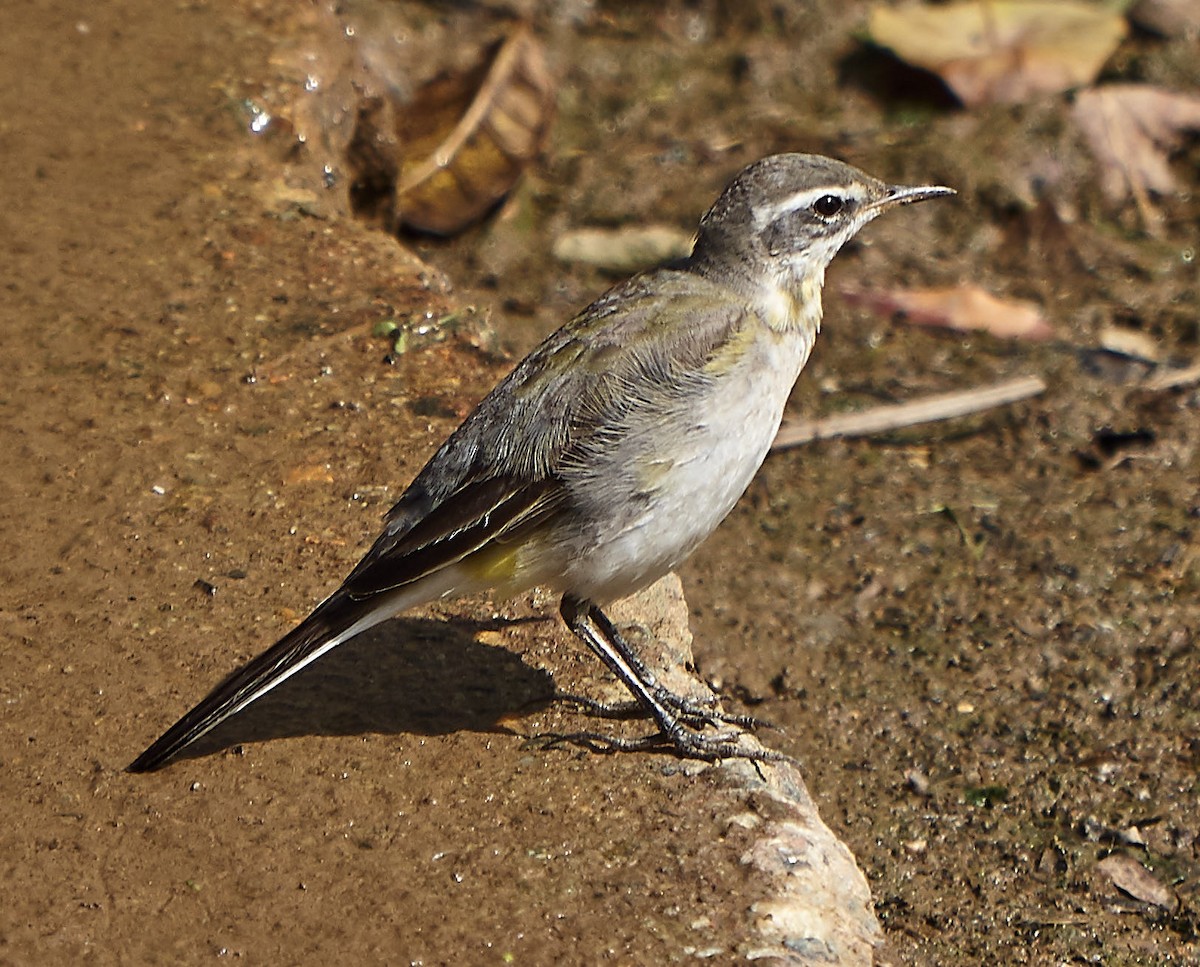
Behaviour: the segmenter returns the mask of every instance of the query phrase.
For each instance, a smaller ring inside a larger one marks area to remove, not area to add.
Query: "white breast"
[[[778,333],[764,326],[761,335],[738,362],[682,405],[634,428],[597,459],[592,471],[571,484],[588,521],[587,534],[567,556],[561,589],[601,602],[625,596],[649,584],[682,562],[721,522],[742,495],[767,454],[778,428],[786,400],[811,350],[815,331]]]

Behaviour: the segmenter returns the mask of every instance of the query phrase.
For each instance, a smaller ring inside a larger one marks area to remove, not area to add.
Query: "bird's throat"
[[[770,278],[763,288],[759,300],[759,309],[764,322],[773,330],[780,333],[792,333],[800,330],[814,335],[819,332],[823,313],[822,300],[823,272],[818,274],[812,273],[799,277],[790,276]]]

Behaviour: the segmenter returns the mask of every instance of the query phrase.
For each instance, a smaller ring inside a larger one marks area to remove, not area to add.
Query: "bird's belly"
[[[565,559],[562,589],[598,601],[614,600],[639,590],[680,564],[724,519],[747,488],[766,455],[780,423],[783,407],[808,351],[802,346],[789,351],[751,354],[743,370],[730,372],[688,402],[635,420],[606,450],[594,454],[594,465],[571,484],[574,501],[587,525]]]

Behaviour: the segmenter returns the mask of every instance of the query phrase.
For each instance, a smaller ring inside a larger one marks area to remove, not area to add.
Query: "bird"
[[[437,600],[488,591],[505,598],[540,585],[561,594],[559,612],[566,625],[620,680],[658,731],[633,739],[579,732],[582,739],[603,739],[604,750],[660,749],[693,759],[756,758],[727,726],[755,722],[676,695],[662,685],[602,609],[673,571],[711,534],[743,494],[768,453],[790,394],[813,349],[822,321],[822,290],[827,266],[842,247],[876,216],[899,206],[956,193],[943,185],[890,185],[840,161],[813,154],[781,153],[756,161],[734,176],[699,223],[690,255],[619,282],[537,346],[498,383],[443,443],[385,516],[382,532],[339,587],[276,644],[228,676],[127,766],[130,772],[156,771],[205,734],[344,642],[405,610]]]

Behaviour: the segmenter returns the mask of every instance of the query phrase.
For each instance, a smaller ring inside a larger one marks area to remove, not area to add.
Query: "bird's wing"
[[[663,268],[633,278],[609,291],[541,344],[489,393],[435,454],[385,517],[386,529],[350,580],[365,588],[394,586],[394,578],[366,581],[368,571],[385,562],[401,576],[394,560],[418,553],[427,562],[434,547],[448,540],[461,547],[481,537],[497,536],[562,498],[558,473],[564,460],[592,437],[622,426],[630,408],[662,406],[700,374],[747,318],[745,299],[693,273]]]
[[[691,273],[661,270],[622,283],[544,341],[485,398],[435,454],[387,515],[385,530],[342,587],[353,600],[360,600],[407,585],[531,526],[544,515],[560,510],[568,496],[559,472],[565,460],[574,459],[593,436],[620,432],[632,408],[661,406],[727,342],[729,333],[745,316],[744,301]]]
[[[541,516],[557,508],[564,495],[560,480],[549,475],[537,480],[521,480],[506,476],[469,481],[427,512],[411,527],[396,537],[385,532],[345,581],[342,589],[352,600],[359,601],[412,584],[437,571],[457,563],[494,541],[503,540],[519,528],[530,526]]]

